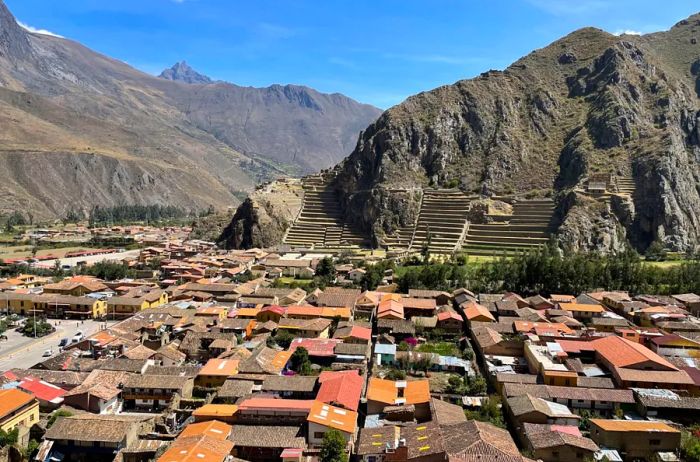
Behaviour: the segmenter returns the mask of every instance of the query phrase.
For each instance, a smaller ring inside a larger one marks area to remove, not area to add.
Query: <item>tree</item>
[[[19,428],[15,427],[13,430],[7,431],[0,429],[0,447],[11,446],[16,444],[18,440],[19,432]]]
[[[308,350],[303,347],[298,347],[290,357],[290,365],[292,370],[301,375],[311,375],[312,372],[311,367],[311,363],[309,359]]]
[[[335,429],[331,429],[324,434],[320,454],[320,462],[347,462],[348,460],[346,449],[347,444],[341,432]]]
[[[284,349],[288,349],[291,343],[294,339],[294,336],[286,330],[280,330],[274,337],[274,342],[279,346]]]
[[[73,415],[73,413],[67,410],[55,410],[49,417],[47,423],[47,429],[49,428],[55,423],[58,418],[63,417],[69,417]]]
[[[320,277],[329,283],[335,279],[336,274],[335,265],[331,257],[325,257],[318,262],[316,269],[316,275]]]
[[[645,255],[646,260],[653,261],[662,261],[666,260],[667,256],[667,251],[663,245],[659,240],[655,240],[646,250]]]
[[[686,462],[700,462],[700,426],[695,425],[682,433],[681,450],[681,454]]]

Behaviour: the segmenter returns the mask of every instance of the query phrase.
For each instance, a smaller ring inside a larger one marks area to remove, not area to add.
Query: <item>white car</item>
[[[49,357],[53,355],[53,351],[50,347],[49,349],[45,350],[42,356],[45,357]]]

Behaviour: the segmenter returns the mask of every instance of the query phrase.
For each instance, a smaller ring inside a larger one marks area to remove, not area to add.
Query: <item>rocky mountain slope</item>
[[[503,71],[489,71],[477,77],[413,96],[389,110],[363,132],[353,153],[336,167],[335,184],[348,221],[379,237],[413,222],[421,203],[408,200],[404,189],[434,187],[455,187],[484,196],[553,197],[557,205],[557,236],[563,247],[615,251],[629,242],[642,251],[657,239],[673,250],[688,251],[698,247],[700,233],[700,14],[682,21],[668,31],[642,36],[615,36],[594,28],[581,29],[519,60]],[[588,179],[609,175],[633,190],[633,194],[613,194],[605,201],[585,193]]]
[[[164,70],[158,77],[168,80],[177,81],[193,84],[205,84],[213,82],[208,76],[201,74],[196,71],[184,61],[182,61],[177,63],[170,68]]]
[[[360,130],[379,115],[379,110],[337,94],[322,94],[306,87],[274,86],[267,88],[242,87],[226,83],[185,83],[178,80],[187,76],[194,81],[194,75],[181,66],[173,72],[174,81],[150,76],[66,39],[27,32],[18,25],[4,3],[0,0],[0,214],[15,210],[31,211],[36,218],[61,217],[71,208],[87,210],[94,205],[106,206],[127,203],[178,205],[187,208],[224,207],[234,205],[259,182],[285,174],[304,174],[333,164],[351,151]]]

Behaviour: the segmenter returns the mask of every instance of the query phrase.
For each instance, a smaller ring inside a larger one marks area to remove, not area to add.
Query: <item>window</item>
[[[579,452],[576,453],[576,458],[579,459],[583,459],[583,453]]]
[[[317,439],[322,439],[324,436],[325,432],[314,432],[314,438]]]
[[[661,444],[661,443],[660,439],[650,439],[649,441],[651,446],[657,446]]]
[[[555,459],[559,459],[559,452],[557,451],[553,451],[552,453],[552,457]]]

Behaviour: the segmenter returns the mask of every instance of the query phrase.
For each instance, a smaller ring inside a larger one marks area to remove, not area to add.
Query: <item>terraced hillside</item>
[[[353,230],[343,222],[341,209],[335,191],[329,187],[330,177],[320,174],[307,177],[303,180],[303,201],[300,213],[285,235],[283,241],[287,245],[300,248],[339,248],[368,245],[367,240],[361,235]]]
[[[463,248],[468,255],[494,255],[524,251],[543,244],[548,241],[551,231],[551,223],[554,212],[554,202],[549,199],[536,199],[534,200],[523,200],[513,202],[513,215],[505,215],[489,216],[491,223],[481,224],[470,224]]]
[[[432,253],[451,253],[456,250],[463,237],[467,227],[467,216],[470,200],[463,192],[455,189],[442,189],[438,190],[426,189],[423,194],[419,216],[415,229],[410,249],[414,251],[419,251],[427,246],[428,250]]]

